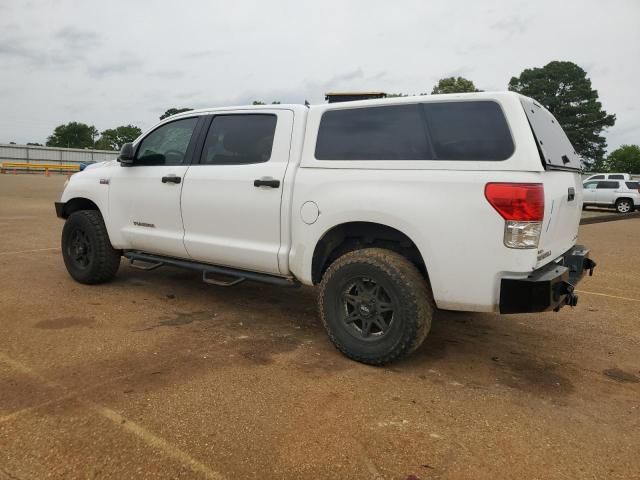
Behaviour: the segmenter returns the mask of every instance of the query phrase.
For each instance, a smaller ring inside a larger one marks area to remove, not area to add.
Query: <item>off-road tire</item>
[[[73,213],[67,218],[62,233],[61,246],[65,265],[72,278],[80,283],[87,284],[97,284],[107,282],[114,278],[120,265],[121,252],[112,247],[103,219],[99,211],[93,210],[81,210]],[[78,243],[83,243],[87,244],[86,255],[82,256],[82,262],[78,259],[82,254],[78,248]],[[82,241],[77,240],[80,236]]]
[[[408,260],[396,252],[379,248],[367,248],[349,252],[336,259],[325,272],[320,285],[318,299],[320,316],[330,339],[337,349],[353,360],[372,365],[383,365],[399,359],[416,350],[422,343],[426,337],[430,328],[435,305],[431,291],[420,271]],[[344,291],[353,282],[357,282],[356,278],[364,278],[376,282],[384,288],[393,307],[393,316],[386,333],[378,339],[359,338],[351,325],[345,322],[347,306]]]

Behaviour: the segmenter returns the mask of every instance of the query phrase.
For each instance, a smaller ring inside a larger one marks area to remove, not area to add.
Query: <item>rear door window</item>
[[[599,181],[597,185],[597,189],[615,189],[619,188],[619,182],[615,181]]]
[[[200,163],[207,165],[218,165],[251,164],[267,162],[271,156],[277,119],[276,115],[270,114],[231,114],[214,116],[204,144]]]

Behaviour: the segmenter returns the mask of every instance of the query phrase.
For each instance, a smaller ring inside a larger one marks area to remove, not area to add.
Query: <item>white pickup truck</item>
[[[58,216],[66,220],[62,235],[62,254],[72,278],[86,285],[109,281],[116,275],[122,255],[142,269],[175,266],[198,270],[206,282],[229,287],[247,279],[281,285],[319,285],[319,313],[334,345],[350,358],[370,364],[385,364],[416,350],[428,333],[434,309],[511,313],[546,311],[577,303],[573,285],[595,266],[585,247],[576,245],[582,202],[580,160],[556,119],[535,101],[508,91],[355,101],[310,106],[278,105],[219,108],[192,111],[167,118],[132,143],[124,145],[118,160],[96,164],[72,176],[55,208]]]

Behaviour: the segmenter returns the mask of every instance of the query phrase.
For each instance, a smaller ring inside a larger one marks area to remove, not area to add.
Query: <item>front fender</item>
[[[118,232],[112,231],[112,226],[109,221],[109,186],[108,181],[103,181],[109,176],[100,168],[88,168],[81,172],[72,175],[63,192],[59,202],[56,202],[56,214],[60,217],[57,209],[61,209],[62,218],[64,218],[65,212],[65,205],[77,199],[82,199],[90,201],[97,207],[101,214],[105,223],[112,244],[116,245]]]

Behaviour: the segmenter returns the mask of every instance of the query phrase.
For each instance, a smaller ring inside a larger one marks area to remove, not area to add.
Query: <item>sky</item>
[[[440,77],[459,76],[470,78],[482,91],[506,90],[509,80],[526,68],[541,67],[553,60],[571,60],[585,69],[606,111],[617,115],[616,125],[605,132],[610,151],[625,143],[640,144],[640,0],[437,1],[315,0],[226,1],[206,0],[143,1],[0,0],[0,143],[44,142],[56,126],[73,120],[96,126],[100,130],[133,123],[144,130],[153,126],[164,111],[172,107],[198,108],[247,104],[255,100],[289,103],[323,103],[325,91],[366,90],[411,93],[429,92]]]

